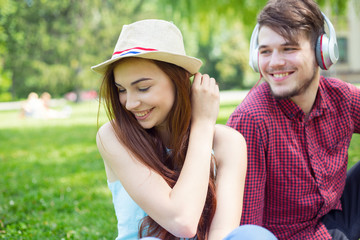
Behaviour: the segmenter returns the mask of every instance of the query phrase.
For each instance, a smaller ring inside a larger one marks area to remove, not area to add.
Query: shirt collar
[[[333,108],[328,104],[329,100],[329,96],[325,93],[324,88],[323,82],[324,78],[322,75],[320,78],[320,82],[316,98],[314,104],[313,108],[311,111],[308,119],[309,121],[323,114],[325,110],[332,111],[333,111]],[[297,119],[301,121],[305,121],[305,114],[299,106],[294,103],[291,99],[276,99],[275,101],[276,103],[284,114],[290,119]]]
[[[292,120],[295,119],[301,119],[304,115],[304,113],[299,106],[294,103],[291,99],[275,99],[276,104],[277,104],[286,117]]]

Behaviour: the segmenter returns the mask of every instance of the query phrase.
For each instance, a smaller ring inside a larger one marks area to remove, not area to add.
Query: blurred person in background
[[[37,93],[33,92],[32,92],[28,94],[28,97],[24,102],[21,107],[21,117],[34,118],[39,118],[42,116],[44,109],[43,103],[42,102]]]
[[[40,119],[59,119],[66,118],[70,116],[72,111],[70,106],[66,106],[61,110],[56,110],[51,108],[51,95],[47,92],[45,92],[41,94],[40,99],[37,93],[33,92],[31,92],[28,96],[27,100],[24,102],[21,108],[21,117]]]

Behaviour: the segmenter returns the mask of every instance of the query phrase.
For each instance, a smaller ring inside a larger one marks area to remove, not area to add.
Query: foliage
[[[11,99],[11,95],[9,91],[9,90],[11,86],[11,80],[9,72],[2,71],[2,68],[0,64],[0,102],[3,101],[10,101]]]
[[[246,87],[244,69],[247,69],[248,41],[258,13],[265,4],[266,0],[249,1],[245,0],[228,0],[224,1],[210,0],[181,0],[176,1],[168,0],[139,0],[129,1],[107,0],[65,0],[61,1],[43,0],[0,0],[0,100],[7,100],[10,92],[14,100],[26,97],[29,92],[33,91],[38,93],[48,91],[55,97],[60,96],[67,92],[93,89],[97,89],[99,76],[89,70],[91,66],[109,58],[122,26],[133,21],[148,18],[161,18],[172,21],[182,30],[185,40],[186,48],[189,54],[200,57],[204,62],[203,72],[208,72],[217,78],[222,89]],[[340,14],[344,13],[348,0],[318,0],[319,4],[332,6],[333,11]],[[9,78],[11,85],[7,86]]]
[[[222,32],[224,30],[223,25],[219,24],[224,19],[229,26],[226,28],[231,28],[236,23],[241,22],[245,27],[244,31],[246,36],[250,37],[253,27],[256,23],[256,19],[257,15],[269,0],[259,0],[255,1],[241,0],[227,0],[223,1],[213,0],[200,0],[196,1],[188,0],[177,1],[159,0],[162,2],[163,10],[168,10],[168,14],[172,15],[174,19],[181,20],[197,29],[199,34],[201,34],[200,41],[206,42],[211,38],[211,34]],[[333,13],[337,15],[341,15],[345,14],[348,2],[343,0],[314,0],[322,7],[329,6]]]
[[[254,1],[242,0],[227,0],[223,1],[213,0],[183,0],[179,1],[159,0],[163,7],[162,11],[169,16],[178,22],[182,23],[181,26],[188,25],[190,32],[197,34],[199,51],[198,56],[205,62],[202,71],[209,73],[217,79],[222,90],[237,88],[250,88],[256,80],[245,81],[245,73],[248,68],[248,56],[249,40],[254,27],[256,23],[257,15],[269,0],[258,0]],[[319,0],[318,2],[321,7],[330,6],[331,10],[337,15],[341,15],[345,14],[348,0]]]
[[[112,50],[122,25],[137,16],[139,9],[138,4],[142,5],[142,0],[129,2],[119,1],[103,1],[99,0],[77,1],[73,0],[59,1],[44,0],[40,1],[27,0],[27,1],[6,0],[2,2],[0,33],[1,46],[5,49],[4,54],[5,60],[4,69],[12,73],[12,93],[15,98],[27,96],[30,91],[40,92],[45,91],[51,92],[53,96],[60,96],[67,92],[85,89],[95,89],[99,83],[93,80],[98,77],[90,71],[90,66],[108,57]],[[101,43],[101,48],[96,46]]]

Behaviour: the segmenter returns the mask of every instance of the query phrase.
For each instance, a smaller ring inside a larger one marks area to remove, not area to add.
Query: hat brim
[[[123,56],[115,57],[99,64],[91,67],[92,70],[98,73],[103,74],[104,74],[107,68],[110,64],[125,58],[134,57],[156,60],[174,64],[183,68],[192,74],[194,74],[199,71],[200,68],[202,64],[201,60],[196,58],[183,55],[168,53],[169,52],[153,51],[155,52],[150,52],[134,54],[130,54]]]

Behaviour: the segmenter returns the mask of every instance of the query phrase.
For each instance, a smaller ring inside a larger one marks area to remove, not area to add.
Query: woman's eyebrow
[[[131,85],[134,85],[138,83],[143,81],[152,80],[152,78],[141,78],[137,80],[136,80],[131,83]],[[115,85],[119,87],[123,87],[115,81],[114,80]]]
[[[153,79],[151,78],[141,78],[137,80],[136,80],[131,83],[131,85],[134,85],[142,81],[151,80]]]
[[[114,84],[118,87],[123,87],[115,81],[114,80]]]

